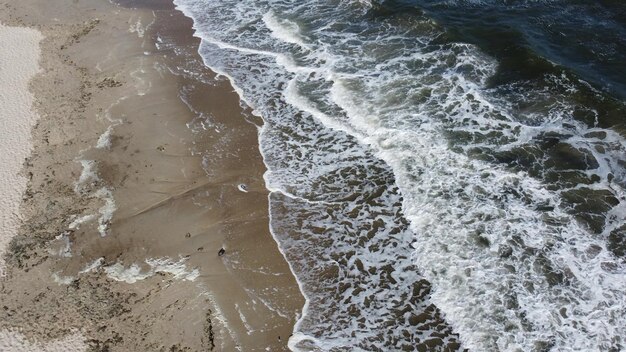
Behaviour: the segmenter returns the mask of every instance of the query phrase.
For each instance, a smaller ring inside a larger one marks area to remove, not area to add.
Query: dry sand
[[[0,120],[2,127],[0,131],[0,166],[0,276],[4,276],[6,268],[3,256],[8,243],[19,227],[19,210],[22,194],[26,188],[27,178],[20,174],[24,160],[30,153],[32,146],[30,131],[38,116],[31,110],[33,98],[28,89],[28,82],[39,70],[38,64],[40,52],[39,43],[42,38],[40,32],[34,29],[14,27],[8,27],[0,24],[0,80],[2,87],[0,91]]]
[[[0,89],[0,119],[2,128],[0,132],[0,147],[2,151],[0,158],[0,279],[6,276],[6,267],[4,255],[11,238],[17,233],[20,222],[19,210],[23,193],[26,189],[27,179],[21,172],[24,159],[30,154],[32,146],[31,129],[38,117],[32,109],[33,97],[28,88],[29,82],[39,70],[39,62],[40,52],[39,43],[43,37],[38,30],[20,27],[8,27],[0,24],[0,81],[2,85]],[[40,343],[30,341],[18,331],[4,328],[0,332],[0,351],[60,351],[74,351],[85,350],[84,337],[79,333],[72,333],[59,340]]]
[[[0,282],[0,350],[35,347],[48,351],[71,340],[91,351],[127,351],[284,350],[303,301],[294,279],[268,231],[267,191],[261,178],[265,170],[257,146],[257,120],[239,106],[239,99],[225,80],[217,80],[197,55],[198,40],[192,37],[191,21],[172,9],[171,1],[125,1],[124,8],[102,0],[24,0],[0,2],[0,21],[8,25],[35,28],[45,36],[41,44],[41,71],[29,84],[35,99],[34,110],[41,116],[32,130],[33,151],[21,171],[28,181],[21,206],[22,222],[6,253],[7,275]],[[37,70],[36,54],[29,54],[31,62],[31,70]],[[239,191],[239,184],[246,184],[248,193]],[[24,127],[27,137],[32,117]],[[27,112],[31,104],[28,100],[22,106]],[[220,248],[227,250],[223,256],[217,256]]]

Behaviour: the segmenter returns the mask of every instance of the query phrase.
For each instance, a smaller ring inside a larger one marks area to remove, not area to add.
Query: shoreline
[[[256,139],[260,122],[242,109],[232,87],[203,66],[197,51],[199,40],[192,37],[191,21],[174,9],[170,1],[124,1],[125,7],[94,0],[52,6],[41,0],[27,0],[16,8],[7,3],[0,19],[8,24],[39,28],[46,37],[42,43],[42,71],[31,84],[41,119],[33,131],[35,146],[25,171],[31,175],[22,209],[25,220],[8,256],[9,272],[0,287],[0,297],[6,304],[0,315],[0,331],[18,329],[30,341],[53,341],[79,330],[90,350],[198,350],[203,349],[284,350],[303,302],[297,284],[269,232],[267,194],[262,177],[265,170]],[[222,247],[226,252],[222,257],[217,254]]]

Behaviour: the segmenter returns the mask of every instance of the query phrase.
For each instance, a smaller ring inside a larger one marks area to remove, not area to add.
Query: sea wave
[[[607,112],[588,102],[593,99],[619,105],[572,73],[556,68],[535,78],[492,85],[488,83],[501,67],[498,61],[472,44],[445,40],[446,29],[420,11],[383,12],[368,2],[330,1],[237,1],[175,0],[180,9],[195,20],[196,35],[203,39],[200,52],[208,66],[230,78],[244,101],[266,120],[260,134],[261,148],[268,170],[265,179],[270,191],[271,229],[308,300],[289,345],[294,349],[386,349],[459,348],[457,332],[464,346],[473,350],[618,350],[626,333],[626,268],[622,246],[626,214],[624,157],[626,149],[623,133],[606,123]]]

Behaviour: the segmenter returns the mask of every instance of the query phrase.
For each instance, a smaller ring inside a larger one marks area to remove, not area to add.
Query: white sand
[[[31,140],[31,128],[38,117],[30,110],[34,99],[28,89],[28,82],[39,70],[38,62],[40,53],[39,44],[42,37],[39,31],[27,28],[7,27],[0,24],[0,177],[0,277],[5,275],[5,263],[2,257],[5,252],[5,248],[16,233],[20,223],[19,210],[22,195],[26,186],[27,179],[19,174],[24,160],[30,153],[32,147]]]
[[[61,339],[51,341],[45,344],[39,343],[33,343],[27,340],[23,335],[16,331],[0,330],[0,351],[7,352],[66,352],[85,351],[86,347],[83,336],[79,332],[75,332]]]
[[[2,257],[10,240],[17,232],[20,222],[19,209],[22,195],[26,187],[27,179],[19,174],[24,160],[31,152],[31,129],[38,117],[31,109],[33,98],[28,89],[29,80],[39,71],[40,42],[43,38],[40,32],[33,29],[4,26],[0,23],[0,281],[5,274],[6,265]],[[76,332],[60,340],[53,341],[47,344],[32,343],[27,340],[17,331],[0,330],[0,351],[44,351],[48,352],[65,351],[84,351],[86,347],[82,335]]]

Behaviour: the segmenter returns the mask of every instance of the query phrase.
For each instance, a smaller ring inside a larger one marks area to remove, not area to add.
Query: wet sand
[[[83,341],[91,351],[115,351],[284,350],[303,301],[295,281],[268,230],[267,192],[262,177],[265,170],[257,143],[258,119],[242,108],[231,86],[204,67],[196,52],[200,41],[192,36],[192,22],[174,9],[169,1],[126,1],[120,7],[104,0],[26,1],[0,1],[0,21],[7,25],[37,28],[43,33],[41,71],[29,85],[35,99],[34,108],[41,118],[32,130],[34,149],[21,171],[29,179],[21,206],[22,226],[6,251],[7,274],[0,284],[0,338],[18,332],[21,340],[41,345],[71,336]]]

